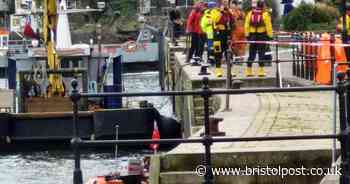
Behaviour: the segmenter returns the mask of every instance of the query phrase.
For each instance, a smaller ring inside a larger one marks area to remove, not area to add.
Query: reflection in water
[[[12,154],[0,155],[0,183],[9,184],[65,184],[72,183],[74,161],[72,152],[68,150],[69,151],[47,151],[41,152]],[[115,163],[113,149],[109,152],[105,153],[100,153],[86,152],[82,154],[81,164],[84,180],[86,183],[87,179],[99,175],[104,175],[115,171]],[[129,74],[124,76],[124,84],[125,90],[130,92],[151,91],[159,91],[158,74],[156,73],[147,73],[143,74]],[[155,105],[156,108],[164,115],[171,115],[171,106],[169,98],[159,97],[139,97],[132,100],[147,100]],[[134,149],[133,151],[120,150],[119,156],[125,156],[137,153]],[[145,150],[143,151],[138,151],[139,154],[145,154],[150,150]]]

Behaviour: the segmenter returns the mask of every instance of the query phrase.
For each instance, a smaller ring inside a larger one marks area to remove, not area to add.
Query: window
[[[61,68],[66,69],[70,68],[70,61],[66,59],[62,59],[61,62]]]
[[[3,47],[8,47],[8,36],[3,36],[2,43],[3,41]]]
[[[7,78],[7,68],[1,67],[0,68],[0,78]]]

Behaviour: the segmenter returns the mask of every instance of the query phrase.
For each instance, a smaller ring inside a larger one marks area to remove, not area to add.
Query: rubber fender
[[[177,138],[181,138],[182,137],[181,124],[176,120],[174,118],[163,116],[154,108],[154,116],[155,120],[157,123],[160,134],[160,138],[163,139]]]

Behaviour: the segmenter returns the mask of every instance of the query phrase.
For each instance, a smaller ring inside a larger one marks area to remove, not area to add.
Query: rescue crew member
[[[187,34],[190,34],[191,38],[191,44],[187,58],[186,62],[190,62],[193,57],[194,61],[192,62],[196,62],[202,60],[202,57],[204,49],[205,39],[205,35],[202,31],[201,27],[200,26],[200,21],[204,11],[206,8],[206,4],[203,2],[199,2],[194,5],[194,6],[189,15],[187,20],[186,31]]]
[[[234,56],[236,57],[235,61],[242,61],[246,51],[246,44],[238,44],[233,42],[236,41],[246,41],[244,30],[244,17],[245,17],[244,13],[241,9],[239,5],[240,4],[239,1],[233,0],[230,5],[230,12],[234,20],[234,24],[231,32],[231,45],[230,45]]]
[[[347,9],[346,14],[346,29],[346,33],[347,34],[343,35],[343,43],[346,44],[350,42],[350,7],[348,4],[346,8]],[[342,32],[343,30],[343,16],[341,16],[338,22],[337,26],[337,30],[338,32]],[[350,61],[350,48],[348,47],[344,47],[344,48],[346,52],[347,61]]]
[[[209,1],[208,4],[208,8],[204,13],[201,19],[200,25],[201,25],[202,30],[206,35],[207,42],[208,56],[208,62],[213,65],[215,64],[216,66],[215,73],[217,77],[222,76],[222,73],[220,60],[218,60],[219,56],[220,54],[221,56],[221,47],[220,42],[217,38],[217,36],[214,36],[216,31],[216,24],[219,20],[221,15],[221,11],[217,7],[217,3],[214,1]]]
[[[226,11],[225,7],[221,7],[221,9],[217,8],[217,3],[214,1],[208,1],[208,9],[205,11],[200,23],[201,25],[202,31],[206,33],[207,38],[208,54],[208,60],[211,64],[215,64],[216,68],[215,69],[215,75],[218,77],[222,77],[223,73],[221,66],[221,61],[223,53],[227,50],[227,33],[228,25],[230,21],[229,17],[227,17],[225,11]]]
[[[228,54],[226,52],[228,48],[228,43],[231,32],[234,22],[232,15],[229,10],[229,0],[222,0],[222,3],[220,7],[221,12],[221,16],[218,23],[218,36],[221,43],[221,49],[224,54]],[[223,59],[221,54],[221,60]]]
[[[264,7],[265,5],[264,1],[260,0],[257,3],[256,7],[251,10],[247,15],[245,19],[245,23],[244,27],[246,36],[249,41],[267,41],[272,40],[273,34],[272,26],[271,17],[268,11],[266,11]],[[246,70],[245,72],[246,76],[253,76],[252,65],[252,61],[254,61],[257,53],[259,54],[259,60],[265,60],[265,55],[267,48],[266,44],[256,43],[251,43],[249,49],[249,56]],[[264,62],[259,62],[259,67],[257,71],[257,75],[261,77],[265,76],[264,66]]]

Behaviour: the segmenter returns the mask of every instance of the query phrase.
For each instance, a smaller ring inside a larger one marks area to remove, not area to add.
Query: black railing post
[[[209,119],[209,99],[211,95],[210,93],[209,84],[209,79],[206,77],[204,77],[203,80],[203,85],[202,89],[203,91],[202,96],[204,100],[204,119],[205,133],[203,138],[204,142],[205,150],[205,162],[204,164],[206,168],[205,179],[205,180],[204,184],[213,184],[213,178],[211,166],[211,146],[213,142],[212,138],[210,134]]]
[[[71,141],[71,143],[74,153],[74,160],[75,162],[73,180],[73,184],[82,184],[82,173],[80,167],[80,154],[79,145],[81,141],[81,140],[78,133],[78,110],[79,106],[78,105],[80,98],[81,97],[77,88],[78,88],[78,84],[77,80],[73,79],[71,83],[72,89],[71,99],[73,104],[73,137]]]
[[[348,156],[347,154],[348,150],[347,137],[348,137],[346,132],[347,130],[346,112],[346,108],[345,103],[346,103],[345,99],[345,95],[346,89],[344,80],[345,76],[345,74],[340,72],[337,76],[338,82],[337,88],[337,92],[339,97],[339,108],[340,128],[341,136],[339,139],[341,146],[341,163],[340,165],[342,174],[340,177],[340,184],[349,184],[348,176],[346,176],[348,173]]]
[[[345,83],[346,93],[346,117],[347,127],[346,136],[347,134],[346,141],[347,139],[346,145],[348,145],[347,150],[347,161],[346,159],[347,165],[346,176],[347,176],[346,180],[350,183],[350,69],[347,69],[346,73],[347,77],[347,82]]]

